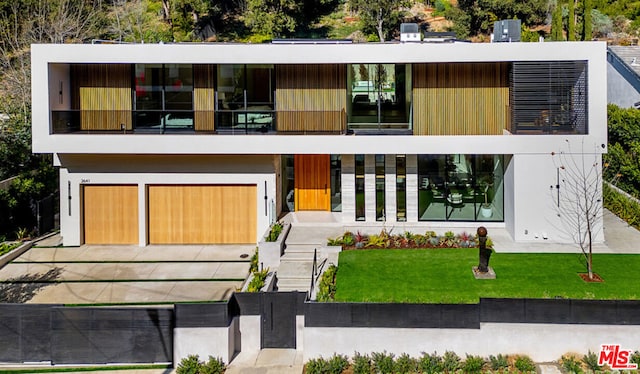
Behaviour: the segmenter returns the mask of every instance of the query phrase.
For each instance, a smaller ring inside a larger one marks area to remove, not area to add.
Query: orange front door
[[[305,210],[311,210],[330,211],[331,207],[330,174],[330,155],[295,155],[294,161],[295,175],[295,207],[296,211]]]

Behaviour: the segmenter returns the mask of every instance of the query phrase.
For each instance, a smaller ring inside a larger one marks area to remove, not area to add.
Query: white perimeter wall
[[[415,357],[421,356],[422,352],[443,354],[446,350],[453,351],[464,358],[466,353],[485,357],[498,354],[527,354],[536,362],[547,362],[557,360],[564,354],[570,352],[585,354],[589,351],[598,352],[601,344],[618,344],[629,349],[637,349],[637,338],[640,334],[640,326],[529,324],[513,324],[481,323],[480,329],[413,329],[389,328],[304,328],[304,360],[320,357],[329,357],[335,353],[351,356],[356,352],[365,353],[386,351],[398,355],[405,353]]]
[[[138,198],[139,210],[139,246],[146,246],[146,186],[156,184],[257,184],[257,222],[256,243],[268,227],[274,212],[270,207],[276,202],[276,178],[274,167],[273,156],[249,156],[243,157],[221,156],[169,156],[147,155],[58,155],[60,162],[60,225],[64,246],[76,246],[82,244],[82,204],[80,192],[82,185],[97,184],[137,184],[139,192]],[[265,213],[264,198],[266,192],[268,208]]]

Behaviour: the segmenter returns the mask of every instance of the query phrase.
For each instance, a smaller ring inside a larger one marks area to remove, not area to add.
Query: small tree
[[[574,41],[576,40],[575,36],[575,22],[576,24],[575,15],[575,5],[574,0],[569,0],[568,3],[568,8],[567,31],[567,40],[570,41]]]
[[[570,236],[574,242],[580,247],[589,278],[593,280],[593,264],[592,259],[594,235],[600,230],[602,223],[603,210],[602,193],[602,178],[601,155],[595,145],[592,153],[588,154],[584,153],[584,142],[582,146],[582,152],[577,154],[572,152],[570,144],[566,139],[567,146],[565,150],[558,153],[552,152],[553,161],[558,171],[557,184],[551,189],[555,207],[564,232]]]
[[[411,2],[407,0],[349,0],[349,5],[352,9],[357,11],[361,18],[363,28],[366,33],[375,29],[380,42],[384,42],[390,34],[390,28],[396,26],[404,16],[404,9],[410,7]]]
[[[560,41],[564,40],[563,36],[562,17],[562,8],[560,4],[556,4],[556,5],[552,13],[551,39],[554,41]]]

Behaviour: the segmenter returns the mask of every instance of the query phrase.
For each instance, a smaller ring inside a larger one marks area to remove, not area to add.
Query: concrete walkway
[[[0,270],[0,279],[3,283],[0,298],[3,302],[78,304],[167,303],[201,301],[218,301],[228,299],[232,293],[241,287],[248,273],[250,257],[256,248],[250,245],[149,246],[145,247],[127,246],[42,247],[42,241]],[[46,238],[47,243],[55,242],[55,237]]]

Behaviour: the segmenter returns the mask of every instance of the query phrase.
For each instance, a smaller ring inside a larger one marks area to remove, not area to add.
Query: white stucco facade
[[[82,205],[81,186],[88,184],[133,184],[138,186],[139,246],[147,245],[147,186],[161,184],[198,185],[220,185],[247,184],[256,186],[256,243],[282,208],[281,155],[309,155],[318,154],[341,155],[341,215],[343,223],[356,224],[356,203],[354,155],[365,155],[365,222],[376,222],[376,178],[374,164],[376,154],[388,155],[385,162],[385,208],[387,221],[393,223],[397,220],[396,169],[392,157],[406,154],[406,222],[429,225],[428,221],[421,220],[418,207],[418,156],[456,154],[503,155],[504,180],[502,186],[503,201],[499,202],[503,218],[497,224],[506,228],[515,241],[547,240],[557,242],[571,241],[558,221],[551,194],[557,182],[557,168],[550,154],[563,150],[568,143],[580,145],[597,159],[607,150],[606,109],[607,72],[606,44],[598,42],[568,42],[564,43],[498,43],[490,44],[452,43],[275,45],[211,44],[117,45],[32,45],[33,151],[40,153],[54,153],[60,170],[61,232],[65,245],[82,245]],[[320,64],[497,62],[578,60],[587,62],[588,105],[587,112],[588,134],[511,135],[507,132],[501,135],[460,135],[426,136],[404,135],[307,135],[257,134],[248,136],[208,134],[54,133],[52,129],[52,110],[70,110],[72,87],[69,64]],[[597,241],[603,241],[601,224],[595,236]],[[456,227],[462,222],[438,222]]]

